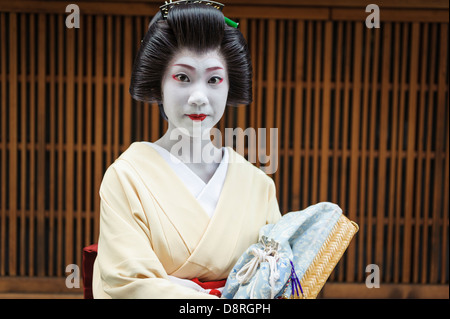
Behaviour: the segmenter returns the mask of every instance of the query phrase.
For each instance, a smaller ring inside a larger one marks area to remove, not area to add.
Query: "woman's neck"
[[[196,164],[197,167],[209,164],[219,164],[223,156],[221,150],[215,147],[212,142],[209,133],[205,132],[205,134],[199,134],[192,136],[183,133],[179,130],[169,128],[165,134],[158,140],[154,143],[170,152],[173,155],[181,160],[184,164]]]

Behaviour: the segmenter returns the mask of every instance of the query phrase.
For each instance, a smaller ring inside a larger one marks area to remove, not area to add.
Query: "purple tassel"
[[[301,286],[300,281],[297,276],[295,272],[293,263],[290,260],[291,266],[291,282],[292,296],[295,293],[299,296],[298,288],[299,288],[303,297],[304,297],[303,291]],[[294,290],[295,288],[295,291]]]

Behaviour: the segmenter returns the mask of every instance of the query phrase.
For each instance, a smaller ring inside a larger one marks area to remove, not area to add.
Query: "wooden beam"
[[[405,8],[403,9],[387,9],[381,6],[380,7],[380,22],[398,22],[402,21],[417,22],[449,22],[448,10],[418,9]],[[365,20],[370,13],[365,12],[365,8],[353,9],[355,8],[331,8],[331,20],[360,21],[365,22]]]
[[[364,283],[330,283],[325,284],[319,296],[320,299],[338,298],[347,299],[365,299],[369,298],[374,299],[384,298],[382,299],[392,298],[401,299],[408,298],[412,299],[416,298],[425,299],[429,298],[436,299],[449,299],[449,285],[428,285],[406,284],[380,284],[380,288],[367,288]],[[16,278],[4,277],[0,279],[0,296],[5,296],[9,294],[21,295],[22,294],[50,294],[63,296],[63,294],[82,295],[82,285],[78,288],[74,288],[70,289],[65,286],[65,277],[18,277]]]
[[[18,277],[14,278],[10,277],[2,277],[0,280],[0,293],[46,293],[46,294],[50,293],[54,294],[65,293],[71,293],[73,294],[82,293],[83,288],[82,279],[80,276],[80,288],[67,288],[65,283],[66,277]]]
[[[225,4],[225,10],[231,7],[238,6],[250,6],[255,7],[272,5],[280,7],[306,7],[310,6],[321,7],[363,8],[369,4],[366,0],[341,0],[337,1],[333,0],[246,0],[227,0]],[[389,1],[381,1],[376,4],[385,8],[405,8],[428,9],[435,9],[448,10],[449,6],[449,2],[445,0],[436,0],[432,1],[418,0],[411,0],[407,1],[401,0],[391,0]],[[68,3],[64,1],[44,1],[34,0],[18,1],[0,0],[0,4],[1,8],[17,10],[26,9],[32,7],[33,8],[65,7]],[[80,0],[76,2],[79,5],[92,4],[96,6],[100,5],[105,7],[109,6],[111,10],[121,6],[126,2],[122,0],[96,1]],[[164,2],[160,0],[135,0],[131,1],[127,1],[125,7],[132,8],[140,6],[141,8],[151,6],[157,8]],[[108,8],[103,9],[108,11]]]
[[[390,298],[395,299],[449,299],[449,285],[428,285],[406,284],[380,284],[380,288],[367,288],[365,284],[357,283],[326,283],[320,294],[320,298],[327,299],[335,298],[350,299],[386,299]]]
[[[367,3],[363,1],[342,1],[338,2],[332,1],[292,1],[276,2],[269,0],[255,2],[256,1],[237,1],[230,3],[224,9],[224,14],[230,17],[251,18],[298,19],[365,21],[368,14],[365,10]],[[406,3],[399,1],[394,1],[387,3],[380,3],[380,10],[381,21],[406,21],[429,22],[449,22],[448,2],[442,1],[435,1],[431,3],[426,1],[410,1]],[[153,16],[159,9],[161,2],[152,1],[148,2],[135,1],[131,2],[107,1],[103,2],[97,1],[77,1],[81,15],[116,15]],[[48,13],[65,14],[66,2],[58,1],[10,1],[0,0],[0,11],[5,12],[30,13]]]

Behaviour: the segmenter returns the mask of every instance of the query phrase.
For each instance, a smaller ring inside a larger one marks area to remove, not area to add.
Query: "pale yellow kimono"
[[[237,260],[248,247],[258,241],[258,234],[261,227],[268,223],[275,223],[281,216],[277,202],[274,181],[263,172],[237,153],[232,148],[228,148],[229,162],[225,181],[213,216],[210,218],[196,199],[167,163],[156,150],[141,142],[135,142],[109,167],[104,176],[100,190],[101,202],[100,231],[98,246],[98,255],[94,264],[93,283],[94,298],[218,298],[174,283],[168,279],[168,275],[186,279],[198,278],[202,281],[212,281],[226,279]]]

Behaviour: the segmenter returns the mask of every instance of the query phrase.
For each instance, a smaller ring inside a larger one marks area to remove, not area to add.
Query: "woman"
[[[97,258],[94,265],[93,292],[95,298],[218,298],[195,283],[225,280],[238,259],[248,247],[258,241],[258,233],[262,226],[277,222],[281,216],[276,198],[274,183],[269,177],[230,148],[215,149],[210,138],[210,130],[221,118],[227,105],[247,104],[251,103],[251,64],[246,43],[238,29],[228,26],[221,11],[207,4],[180,4],[171,6],[166,17],[159,13],[153,18],[136,58],[131,81],[130,94],[137,100],[158,103],[163,117],[168,120],[168,131],[155,143],[135,142],[109,167],[104,176],[100,190],[101,202],[100,230]]]

